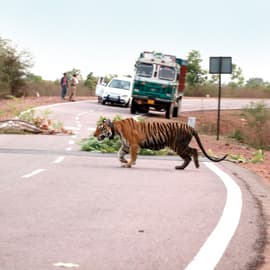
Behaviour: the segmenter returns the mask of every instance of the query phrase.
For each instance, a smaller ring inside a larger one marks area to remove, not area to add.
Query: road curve
[[[213,164],[202,158],[199,171],[192,165],[182,172],[172,169],[180,161],[175,157],[139,157],[136,167],[129,169],[120,168],[116,155],[91,154],[79,151],[78,141],[91,133],[100,115],[114,116],[119,110],[124,117],[129,115],[128,110],[111,106],[102,106],[92,102],[60,104],[50,108],[55,118],[61,120],[77,133],[72,136],[34,136],[0,135],[1,178],[0,185],[0,212],[2,222],[0,224],[0,253],[1,269],[59,269],[60,264],[81,269],[247,269],[253,269],[261,263],[263,249],[266,237],[265,217],[267,214],[264,207],[269,191],[254,175],[228,162],[219,163],[216,169],[221,175],[211,170]]]

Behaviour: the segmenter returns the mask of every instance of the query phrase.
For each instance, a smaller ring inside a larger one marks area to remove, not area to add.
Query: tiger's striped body
[[[137,158],[137,154],[141,148],[146,148],[154,150],[159,150],[168,147],[177,153],[185,162],[180,166],[174,167],[177,169],[183,169],[191,162],[192,156],[197,169],[199,166],[198,153],[197,149],[189,147],[190,140],[194,137],[206,157],[211,160],[217,162],[224,160],[226,156],[220,159],[214,158],[209,156],[204,149],[197,133],[193,128],[184,123],[180,123],[171,121],[151,121],[139,122],[132,118],[116,121],[112,123],[110,120],[107,120],[97,127],[94,136],[101,140],[106,137],[111,138],[118,134],[122,145],[118,153],[120,162],[126,167],[130,167],[135,164]],[[131,158],[128,162],[125,158],[125,155],[130,153]]]

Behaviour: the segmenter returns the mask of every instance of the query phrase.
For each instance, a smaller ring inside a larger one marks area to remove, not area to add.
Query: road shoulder
[[[270,187],[256,174],[249,170],[248,170],[230,162],[223,162],[221,166],[224,166],[226,170],[234,176],[235,180],[246,187],[249,192],[256,203],[258,211],[258,215],[262,221],[258,222],[259,238],[253,246],[257,253],[257,257],[251,261],[248,269],[270,270],[270,243],[269,239],[270,233]],[[247,234],[247,238],[249,237]]]

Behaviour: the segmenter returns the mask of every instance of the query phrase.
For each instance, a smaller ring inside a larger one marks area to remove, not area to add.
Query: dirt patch
[[[233,110],[231,111],[221,111],[220,129],[220,133],[219,140],[217,140],[216,128],[217,124],[217,113],[214,111],[192,112],[186,112],[181,115],[180,120],[187,122],[188,118],[192,116],[196,118],[196,129],[198,130],[204,146],[208,150],[216,155],[222,155],[227,153],[233,156],[241,156],[248,160],[252,159],[257,150],[257,149],[240,142],[230,137],[235,136],[237,130],[241,130],[242,127],[246,128],[246,122],[244,121],[240,110]],[[270,164],[270,151],[264,151],[264,161],[261,163],[253,163],[249,162],[245,163],[239,163],[239,165],[250,170],[254,172],[263,178],[266,183],[270,184],[270,172],[269,168]],[[204,133],[209,133],[212,135],[204,135]]]

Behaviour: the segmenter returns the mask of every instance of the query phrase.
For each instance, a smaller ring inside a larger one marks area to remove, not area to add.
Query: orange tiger
[[[121,147],[118,153],[119,159],[124,167],[130,167],[135,164],[137,158],[137,154],[141,148],[146,148],[154,150],[159,150],[168,147],[178,154],[184,161],[181,166],[176,166],[175,169],[185,169],[191,161],[192,156],[196,167],[199,168],[198,153],[197,149],[189,147],[189,144],[193,136],[196,139],[197,143],[204,154],[208,159],[215,162],[219,162],[225,159],[228,156],[226,155],[221,158],[217,158],[209,156],[203,147],[197,132],[191,127],[184,123],[180,123],[172,121],[149,121],[139,122],[131,118],[122,120],[112,121],[108,119],[104,120],[95,130],[94,135],[98,140],[102,140],[105,138],[113,139],[115,135],[119,136],[121,143]],[[130,159],[129,161],[125,159],[125,155],[130,153]]]

